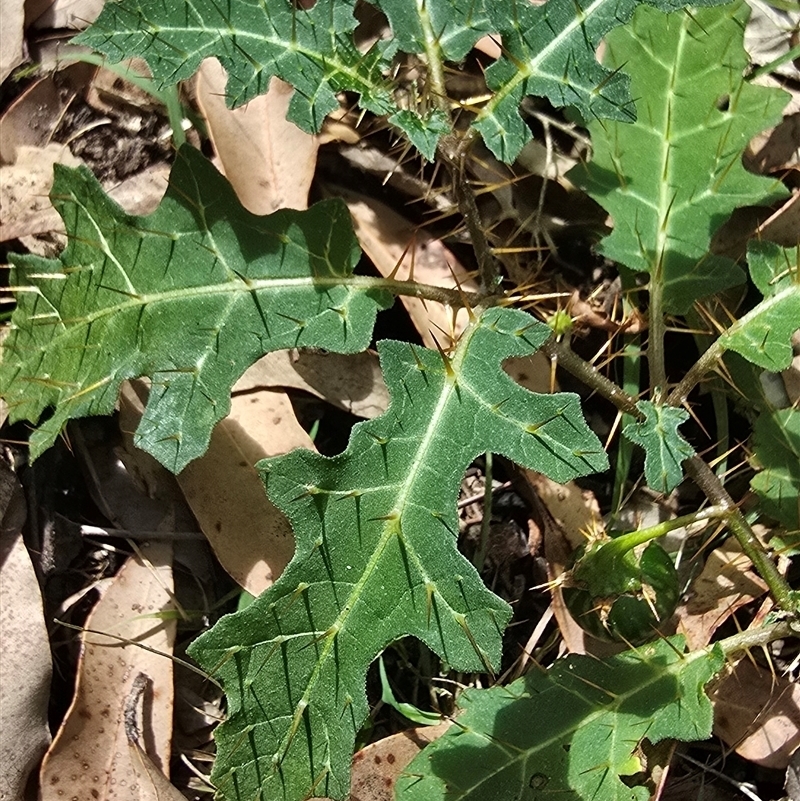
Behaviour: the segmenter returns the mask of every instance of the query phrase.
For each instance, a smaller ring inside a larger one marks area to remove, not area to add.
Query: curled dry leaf
[[[142,713],[152,704],[152,682],[145,674],[139,673],[135,680],[126,703],[125,716],[125,726],[133,769],[139,783],[139,801],[185,801],[185,797],[171,784],[149,756],[142,744],[143,733],[139,728],[139,707]]]
[[[0,7],[0,82],[1,84],[24,59],[24,38],[25,0],[4,0]]]
[[[316,138],[285,119],[293,88],[277,78],[272,78],[268,92],[253,99],[245,106],[231,111],[225,104],[226,73],[217,59],[206,59],[199,69],[196,90],[198,103],[207,123],[209,134],[227,177],[243,205],[254,214],[268,214],[280,208],[304,209],[307,205],[309,188],[315,171],[318,143]]]
[[[767,588],[763,581],[753,572],[751,562],[742,552],[737,542],[732,539],[710,553],[702,571],[692,584],[688,601],[680,606],[677,613],[678,619],[677,632],[685,635],[690,649],[700,649],[708,645],[715,631],[735,612],[766,592]]]
[[[414,280],[431,285],[452,288],[460,285],[464,291],[477,291],[477,285],[452,252],[440,241],[427,232],[414,226],[404,217],[383,203],[361,194],[337,188],[337,194],[341,195],[347,204],[354,222],[356,235],[362,248],[383,276],[392,276],[400,280]],[[441,346],[449,346],[448,335],[456,338],[468,322],[467,310],[455,310],[438,303],[403,296],[402,301],[425,345],[435,349],[437,340]]]
[[[139,783],[140,789],[139,801],[185,801],[185,796],[173,785],[167,779],[154,763],[139,743],[130,743],[131,761]]]
[[[0,462],[0,614],[0,687],[3,693],[0,714],[0,799],[22,800],[27,781],[50,741],[47,713],[52,668],[47,628],[44,621],[41,591],[31,560],[21,534],[25,513],[24,497],[15,475],[4,463]]]
[[[739,662],[728,677],[714,689],[712,696],[715,712],[714,732],[743,758],[767,768],[785,769],[793,752],[800,746],[800,685],[756,665],[746,658]]]
[[[302,389],[354,415],[370,419],[379,416],[387,409],[389,401],[377,354],[371,351],[348,355],[307,351],[292,352],[284,350],[272,352],[260,359],[248,369],[234,386],[233,393],[259,388],[285,388]]]
[[[189,504],[223,567],[235,581],[252,595],[258,595],[276,580],[294,554],[294,538],[288,520],[267,498],[263,484],[254,466],[260,459],[285,453],[297,447],[313,449],[313,443],[297,421],[286,393],[261,390],[232,396],[230,415],[215,427],[207,453],[188,465],[177,478]]]
[[[367,746],[356,753],[353,758],[350,801],[393,801],[395,782],[411,761],[426,745],[442,736],[452,726],[449,721],[434,726],[415,728],[392,735]]]
[[[61,801],[65,798],[128,801],[141,801],[141,785],[132,761],[124,724],[126,700],[139,673],[149,677],[153,686],[151,701],[145,705],[141,729],[151,757],[162,771],[168,771],[172,723],[173,692],[171,655],[175,632],[175,621],[167,614],[173,611],[172,592],[171,546],[166,543],[155,543],[141,549],[141,556],[131,556],[95,607],[87,620],[85,633],[74,700],[42,765],[40,780],[42,801]]]

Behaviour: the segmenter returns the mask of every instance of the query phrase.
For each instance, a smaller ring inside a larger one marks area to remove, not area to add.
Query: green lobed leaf
[[[637,403],[637,407],[645,416],[645,420],[629,423],[623,430],[623,435],[645,450],[645,477],[649,488],[668,495],[683,479],[682,461],[694,455],[695,451],[678,430],[679,426],[688,419],[689,415],[686,410],[642,400]]]
[[[628,64],[615,64],[613,72],[598,64],[595,51],[600,41],[613,29],[626,23],[642,0],[551,0],[541,5],[532,5],[526,0],[498,0],[487,4],[491,21],[502,36],[504,55],[486,71],[487,85],[496,93],[478,115],[474,126],[497,158],[511,163],[532,135],[517,110],[525,95],[545,96],[555,106],[575,106],[587,120],[605,118],[629,123],[637,119],[627,72],[634,72]],[[663,11],[673,11],[689,4],[684,0],[646,0]],[[703,6],[718,4],[722,0],[703,0],[691,4]]]
[[[24,419],[36,423],[50,406],[54,413],[34,430],[29,442],[34,459],[51,445],[68,419],[112,412],[122,380],[147,375],[152,383],[149,401],[133,441],[176,473],[206,449],[213,425],[230,411],[230,388],[248,366],[269,351],[294,347],[321,347],[343,353],[359,352],[369,345],[377,311],[392,304],[389,294],[361,288],[352,273],[360,255],[347,208],[339,201],[325,201],[305,212],[283,211],[262,218],[243,210],[229,184],[198,151],[186,146],[180,150],[170,176],[169,187],[157,211],[146,217],[130,216],[111,200],[86,168],[73,170],[58,166],[51,196],[69,231],[69,243],[59,260],[13,255],[11,285],[17,287],[18,304],[0,364],[0,386],[12,421]]]
[[[275,75],[295,87],[287,117],[305,131],[318,132],[326,115],[340,106],[335,94],[346,90],[359,94],[362,107],[378,115],[389,115],[390,122],[402,130],[428,160],[433,160],[438,139],[450,124],[443,125],[442,112],[408,109],[397,104],[389,78],[392,57],[399,51],[421,54],[439,75],[445,61],[460,60],[489,28],[482,2],[470,0],[381,0],[375,4],[385,12],[394,32],[392,38],[361,53],[353,41],[355,0],[319,0],[307,10],[287,0],[237,0],[234,4],[202,0],[166,3],[161,0],[124,0],[106,4],[98,20],[75,40],[107,55],[113,61],[139,55],[147,61],[157,82],[168,84],[191,77],[205,57],[217,56],[228,73],[227,103],[234,108],[267,91],[271,77]]]
[[[477,0],[394,0],[374,0],[374,4],[385,13],[393,32],[391,47],[406,53],[423,54],[428,64],[440,65],[447,61],[457,62],[462,60],[482,36],[492,31],[483,3]]]
[[[631,24],[608,35],[605,65],[631,73],[631,91],[637,99],[637,120],[634,124],[611,121],[594,121],[589,123],[594,153],[592,161],[571,170],[569,178],[599,202],[614,218],[614,230],[598,247],[605,256],[636,271],[646,271],[662,289],[665,311],[684,314],[697,299],[743,281],[742,273],[731,260],[708,253],[712,234],[737,206],[770,203],[785,193],[779,182],[746,172],[741,162],[742,152],[753,135],[780,120],[787,96],[783,91],[752,85],[742,79],[748,60],[741,41],[749,9],[744,2],[667,15],[645,5],[638,9]]]
[[[385,415],[354,427],[347,450],[332,459],[302,449],[258,464],[271,500],[289,517],[297,539],[295,557],[276,583],[244,611],[223,618],[191,646],[190,655],[220,679],[228,696],[228,718],[216,731],[218,753],[213,779],[225,798],[246,801],[279,798],[290,801],[311,796],[347,797],[354,736],[368,714],[365,678],[369,664],[390,642],[409,635],[419,638],[456,670],[496,670],[500,660],[502,632],[511,614],[508,606],[486,588],[474,568],[456,549],[458,487],[467,465],[487,449],[548,474],[557,481],[605,469],[608,459],[583,420],[577,395],[536,395],[515,384],[501,368],[504,358],[531,354],[549,337],[551,329],[522,312],[496,308],[487,311],[465,331],[452,357],[405,343],[389,341],[379,343],[380,359],[392,401]]]
[[[725,349],[735,351],[756,365],[772,371],[778,371],[790,366],[793,354],[791,340],[793,335],[800,327],[800,247],[786,249],[767,241],[750,241],[748,248],[748,262],[751,275],[756,286],[765,299],[730,326],[720,337],[720,343]]]
[[[446,734],[428,746],[415,758],[397,782],[397,801],[493,801],[500,798],[522,801],[645,801],[651,796],[647,787],[629,786],[620,779],[643,769],[635,750],[645,737],[653,744],[666,738],[697,740],[709,738],[712,727],[712,705],[702,689],[726,663],[719,647],[684,654],[684,638],[677,637],[656,642],[603,660],[587,656],[571,656],[558,661],[546,671],[535,669],[506,687],[466,690],[458,698],[462,711]]]
[[[791,530],[800,530],[800,410],[789,408],[761,414],[754,427],[753,448],[753,458],[756,465],[762,469],[751,479],[751,486],[760,498],[763,511]]]
[[[271,77],[275,75],[296,87],[287,117],[306,131],[318,131],[326,114],[337,108],[336,92],[358,92],[363,108],[388,117],[431,160],[441,132],[423,122],[440,98],[416,98],[420,111],[399,107],[387,77],[397,52],[419,54],[428,69],[426,92],[442,91],[446,63],[461,61],[482,35],[495,31],[503,35],[504,54],[487,72],[487,83],[496,94],[479,113],[475,126],[497,158],[511,163],[531,136],[517,109],[525,94],[544,96],[557,106],[574,105],[587,117],[632,121],[636,115],[630,93],[628,76],[619,70],[610,71],[596,63],[595,48],[608,31],[628,21],[640,0],[553,0],[536,7],[524,0],[425,0],[373,0],[391,24],[392,36],[361,54],[353,42],[355,0],[320,0],[307,10],[285,0],[239,0],[225,5],[206,0],[165,3],[160,0],[123,0],[107,4],[98,20],[76,40],[108,55],[114,61],[133,56],[146,58],[156,80],[168,84],[190,77],[205,57],[218,56],[229,74],[228,102],[235,107],[266,91]],[[646,0],[667,12],[686,6],[686,0]],[[695,5],[715,5],[721,0],[701,0]]]
[[[239,106],[268,90],[270,80],[274,75],[292,84],[296,90],[290,102],[287,117],[305,131],[318,132],[326,115],[338,107],[336,92],[347,90],[359,93],[363,107],[378,114],[390,114],[395,108],[390,85],[382,73],[389,65],[379,46],[362,55],[356,48],[351,35],[357,24],[354,14],[355,0],[320,0],[307,10],[285,0],[238,0],[222,4],[208,0],[165,2],[161,0],[125,0],[105,5],[100,16],[76,41],[102,52],[114,61],[139,55],[146,60],[156,81],[164,85],[191,78],[204,58],[216,56],[229,74],[225,98],[231,107]]]

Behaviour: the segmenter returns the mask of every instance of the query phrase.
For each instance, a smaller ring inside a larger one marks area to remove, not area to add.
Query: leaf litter
[[[233,561],[226,564],[226,558],[221,556],[220,560],[236,581],[237,585],[245,588],[258,589],[269,584],[280,573],[281,565],[280,558],[274,565],[269,567],[269,578],[265,580],[264,568],[261,568],[261,577],[249,585],[251,574],[246,567],[247,561],[260,546],[255,545],[258,529],[263,527],[262,518],[269,520],[269,514],[261,511],[255,500],[257,490],[259,499],[266,500],[261,491],[260,483],[251,467],[240,472],[235,469],[236,460],[241,461],[241,456],[247,451],[252,464],[256,453],[266,453],[270,455],[280,453],[285,446],[275,441],[275,437],[286,438],[288,442],[308,443],[308,438],[293,421],[288,426],[285,421],[294,419],[291,409],[290,397],[285,396],[279,403],[280,412],[276,414],[276,398],[280,393],[275,392],[275,387],[281,387],[309,391],[340,405],[357,414],[367,417],[376,417],[385,410],[387,400],[384,387],[378,379],[372,379],[363,386],[356,387],[356,382],[347,380],[348,377],[343,374],[353,362],[348,361],[352,357],[341,357],[341,362],[334,362],[335,366],[323,366],[312,368],[304,374],[302,370],[295,370],[292,364],[295,357],[289,352],[282,352],[279,367],[275,376],[275,369],[271,367],[267,377],[243,377],[244,384],[240,388],[245,410],[251,398],[256,398],[256,403],[250,404],[258,409],[256,415],[261,421],[266,416],[274,419],[280,416],[282,423],[272,432],[266,426],[255,438],[251,436],[255,430],[245,411],[238,424],[235,420],[225,424],[235,433],[225,435],[231,440],[233,451],[231,456],[223,458],[218,466],[205,472],[196,480],[193,494],[208,511],[195,513],[200,520],[200,528],[213,530],[220,519],[233,520],[226,515],[220,514],[222,507],[217,505],[213,491],[219,491],[220,497],[227,495],[232,505],[244,512],[241,525],[237,525],[237,530],[241,530],[243,545],[236,545],[230,550]],[[373,209],[377,209],[368,225],[382,233],[384,225],[395,225],[399,233],[388,237],[393,244],[394,250],[387,255],[380,254],[376,249],[372,254],[374,261],[384,263],[389,273],[400,262],[407,261],[409,254],[413,254],[420,239],[426,244],[424,250],[432,249],[435,255],[428,260],[414,257],[415,277],[419,280],[433,282],[426,268],[427,264],[431,265],[432,270],[440,272],[446,281],[449,274],[450,264],[458,265],[459,261],[455,254],[459,251],[457,243],[452,250],[448,247],[446,234],[440,237],[427,234],[429,226],[419,226],[418,216],[413,213],[398,213],[397,210],[385,205],[381,206],[375,198],[365,194],[364,199]],[[421,335],[430,338],[430,332],[451,331],[453,326],[452,316],[445,311],[437,315],[431,312],[432,304],[428,304],[415,319],[413,323]],[[591,512],[587,515],[586,510],[592,506],[592,499],[575,487],[576,494],[570,494],[573,514],[584,521],[577,528],[571,524],[563,526],[564,530],[572,534],[584,527],[592,517]],[[123,753],[124,749],[119,750],[121,764],[131,759],[132,780],[141,784],[154,775],[147,762],[136,763],[136,750],[131,751],[129,746],[129,753],[133,755],[126,758]],[[540,363],[530,369],[523,368],[519,371],[531,375],[533,381],[537,383],[537,391],[541,391],[540,387],[544,377],[549,377],[549,364]],[[156,789],[154,784],[147,789],[143,789],[141,798],[147,801],[153,797],[162,801],[172,797],[169,786]],[[375,355],[366,357],[364,364],[357,368],[353,368],[354,378],[362,379],[362,371],[374,375],[378,374],[374,371]],[[567,514],[564,504],[558,505],[554,499],[546,506],[554,517]],[[326,363],[321,354],[312,353],[301,355],[295,364],[302,365],[307,356],[316,358],[320,365]],[[129,692],[125,698],[123,692],[118,692],[115,703],[129,706],[133,696]],[[221,153],[225,148],[222,144],[223,134],[217,134],[215,138],[212,130],[212,137],[217,147],[217,155],[221,157]],[[246,168],[246,160],[233,172],[237,171],[246,178],[255,179],[256,171],[250,177]],[[719,621],[707,622],[703,636],[710,636]],[[374,746],[372,751],[358,752],[356,763],[366,763],[366,754],[373,754],[374,761]],[[268,145],[261,144],[255,148],[262,151],[265,162],[269,161]],[[459,281],[464,280],[464,289],[468,286],[469,277],[465,271],[457,273]],[[147,705],[149,689],[145,689],[139,698],[141,704]],[[295,172],[289,167],[278,170],[281,175],[295,176]],[[85,625],[89,626],[94,624],[94,615],[100,614],[97,608]],[[243,446],[241,437],[237,440],[243,429],[247,436],[246,446]],[[707,565],[706,572],[714,580],[714,568]],[[109,643],[106,647],[114,648],[107,638],[96,638],[99,642]],[[274,545],[267,545],[264,554],[276,551]],[[364,236],[365,241],[368,236],[379,239],[374,230]],[[249,490],[245,489],[248,485],[248,481],[242,477],[249,469]],[[553,495],[542,489],[543,497],[552,499]],[[262,197],[258,200],[267,204],[272,202],[269,198]],[[376,794],[367,796],[370,801],[381,797]],[[92,644],[90,635],[86,635],[87,647]],[[204,525],[202,521],[206,516],[212,523]],[[564,629],[561,633],[568,642],[569,637]],[[270,122],[270,112],[266,112],[265,121]],[[255,382],[245,389],[247,380]],[[383,747],[391,748],[387,738]],[[218,520],[213,521],[215,506]],[[288,556],[283,556],[283,565],[288,561]],[[288,528],[284,528],[283,538],[287,535]],[[258,449],[275,448],[267,452]],[[112,633],[114,628],[108,628],[106,633]],[[143,759],[153,761],[146,754]],[[288,539],[290,550],[292,546],[292,540]],[[238,405],[234,398],[233,409]],[[551,542],[553,529],[548,536]],[[392,219],[393,214],[397,214],[397,220]],[[248,447],[255,447],[255,450],[248,451]],[[580,651],[579,644],[573,650]],[[142,721],[140,708],[138,718]],[[363,405],[358,405],[357,401],[363,401]],[[235,148],[236,140],[234,135],[233,142]],[[164,767],[163,757],[160,765]],[[562,629],[568,624],[562,623]],[[169,734],[163,736],[168,740]],[[190,479],[186,476],[187,485]],[[737,738],[730,736],[731,741]],[[558,537],[564,537],[562,532]],[[329,371],[332,375],[326,376]]]

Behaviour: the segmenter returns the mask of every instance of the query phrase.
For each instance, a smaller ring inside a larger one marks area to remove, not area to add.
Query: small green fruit
[[[673,614],[680,596],[677,573],[670,557],[656,541],[630,548],[625,541],[628,534],[614,540],[605,534],[576,550],[563,593],[565,603],[572,616],[585,631],[600,639],[621,641],[634,645],[654,638],[657,634],[657,627]]]

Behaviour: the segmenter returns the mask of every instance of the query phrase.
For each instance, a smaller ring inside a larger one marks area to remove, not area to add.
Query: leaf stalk
[[[785,611],[796,613],[800,612],[800,594],[793,591],[774,563],[716,474],[712,471],[701,457],[695,455],[685,461],[686,471],[715,507],[726,509],[728,514],[727,521],[730,530],[769,588],[777,604]],[[632,415],[638,420],[644,419],[634,399],[568,347],[553,337],[542,347],[547,354],[558,359],[558,363],[574,376],[615,405],[620,411]]]

